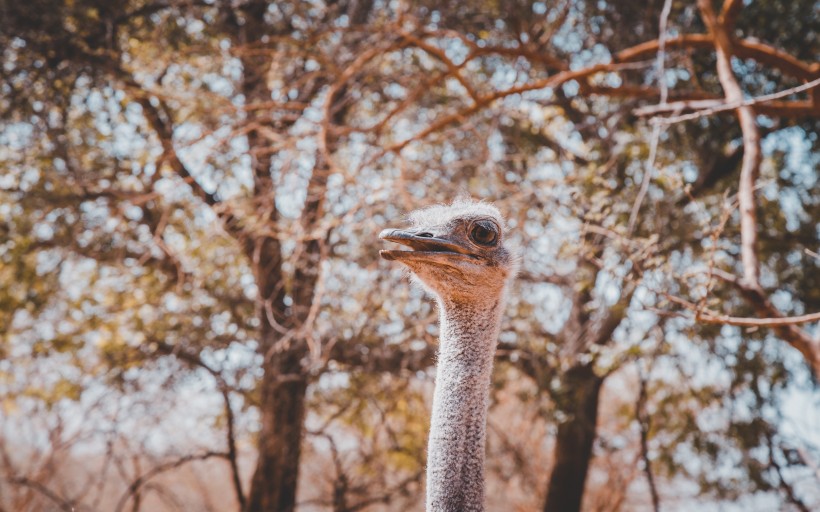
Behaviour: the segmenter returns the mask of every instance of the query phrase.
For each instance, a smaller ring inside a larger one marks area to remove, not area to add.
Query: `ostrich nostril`
[[[421,237],[428,238],[432,238],[435,236],[431,233],[427,232],[422,232],[424,233],[419,233],[415,236]]]

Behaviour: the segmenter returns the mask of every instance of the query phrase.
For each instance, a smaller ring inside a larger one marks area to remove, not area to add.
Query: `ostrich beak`
[[[386,260],[407,261],[425,261],[433,263],[439,263],[452,264],[452,259],[476,259],[466,248],[443,238],[434,237],[428,234],[422,235],[412,232],[395,229],[386,229],[380,233],[379,238],[384,240],[401,244],[410,248],[410,250],[380,250],[379,255]]]

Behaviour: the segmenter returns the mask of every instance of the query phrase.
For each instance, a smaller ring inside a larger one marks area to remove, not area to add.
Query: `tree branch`
[[[776,327],[787,326],[820,321],[820,312],[798,316],[784,317],[758,318],[735,317],[724,315],[709,311],[702,311],[697,319],[702,323],[713,324],[723,324],[736,326],[755,327]]]
[[[652,175],[655,171],[658,145],[661,133],[661,125],[655,125],[652,130],[649,155],[639,191],[632,208],[629,219],[627,233],[632,234],[635,227],[642,203],[648,191]],[[656,65],[660,92],[659,101],[661,105],[667,104],[668,96],[668,87],[665,74],[666,46],[668,17],[671,10],[671,0],[665,0],[660,18],[659,27],[658,48]]]
[[[733,110],[743,107],[762,104],[768,104],[768,109],[759,107],[755,110],[763,114],[781,113],[793,115],[799,111],[805,115],[813,115],[820,114],[820,106],[812,101],[772,102],[774,100],[812,89],[820,86],[820,77],[807,83],[775,93],[737,101],[731,103],[724,100],[693,100],[646,106],[635,109],[632,114],[640,117],[669,112],[679,112],[685,110],[696,110],[692,113],[665,118],[655,118],[651,122],[661,124],[671,124],[691,120],[721,112]]]
[[[7,477],[5,480],[11,484],[27,487],[41,494],[53,502],[64,512],[74,512],[74,505],[69,501],[61,497],[41,483],[26,477]]]
[[[648,399],[647,386],[647,378],[643,370],[639,367],[639,392],[635,407],[635,416],[639,426],[640,436],[640,458],[642,459],[644,466],[643,470],[646,477],[650,492],[654,512],[660,512],[660,499],[657,490],[649,456],[649,434],[651,427],[651,417],[646,411],[646,404]]]
[[[402,31],[399,36],[429,54],[444,64],[448,71],[448,75],[453,77],[464,87],[468,94],[474,101],[478,101],[479,97],[478,93],[473,85],[461,74],[461,70],[466,63],[471,59],[469,55],[460,65],[456,65],[452,60],[448,58],[445,51],[407,32]]]
[[[163,158],[171,167],[192,189],[197,196],[210,206],[218,205],[219,201],[214,194],[207,192],[197,180],[192,176],[190,172],[180,159],[173,144],[173,130],[170,119],[164,118],[159,108],[154,105],[151,98],[141,89],[135,90],[136,85],[132,82],[131,88],[134,93],[136,102],[142,107],[145,118],[157,136],[163,149]],[[162,103],[161,99],[153,98],[153,100]],[[164,108],[165,113],[169,112],[168,108]]]
[[[742,161],[738,194],[741,229],[741,258],[745,280],[752,286],[759,286],[759,262],[757,252],[757,234],[756,205],[754,196],[755,182],[758,176],[761,159],[760,134],[755,118],[755,113],[751,106],[741,106],[736,109],[742,132],[744,152]],[[717,72],[728,103],[743,103],[743,93],[731,68],[731,58],[733,54],[733,44],[727,31],[717,18],[712,7],[711,0],[697,0],[703,19],[713,37],[717,59]]]
[[[368,165],[377,160],[388,153],[401,151],[412,142],[421,140],[432,134],[437,132],[456,122],[462,121],[484,108],[491,106],[495,101],[509,96],[542,89],[554,89],[572,80],[581,80],[598,73],[618,71],[624,69],[634,69],[635,63],[604,63],[577,70],[568,70],[560,72],[548,77],[531,82],[486,94],[480,94],[474,103],[462,109],[440,117],[426,128],[403,140],[388,146],[369,160]]]
[[[760,42],[745,39],[735,41],[735,55],[740,58],[752,59],[777,69],[786,74],[802,80],[811,80],[820,76],[820,63],[807,64],[780,50]],[[687,34],[669,39],[665,43],[668,48],[714,49],[714,40],[711,34]],[[616,62],[630,62],[644,59],[658,51],[659,45],[658,39],[645,42],[624,50],[616,54],[614,60]]]
[[[714,275],[735,285],[747,301],[762,318],[756,318],[734,317],[715,312],[681,298],[668,294],[663,294],[670,302],[680,305],[695,313],[695,321],[701,323],[722,324],[751,327],[771,327],[779,337],[797,349],[804,357],[816,377],[820,377],[820,338],[813,338],[803,330],[797,327],[798,324],[820,320],[820,312],[792,317],[786,317],[771,303],[766,294],[760,287],[751,287],[744,281],[714,268]]]
[[[776,459],[775,452],[775,442],[772,435],[768,434],[766,437],[769,455],[769,464],[770,468],[774,469],[778,479],[778,486],[785,495],[787,500],[797,508],[801,512],[809,512],[810,509],[796,493],[793,487],[786,479],[783,473],[783,469]]]
[[[211,207],[220,219],[227,232],[237,240],[242,240],[247,237],[236,217],[216,195],[206,191],[180,159],[173,142],[173,134],[174,128],[170,109],[161,98],[150,95],[132,75],[116,63],[106,59],[103,66],[116,78],[123,84],[132,97],[141,107],[146,120],[156,135],[163,150],[160,160],[168,163],[173,171],[190,186],[194,194],[206,204]]]
[[[242,486],[238,463],[238,453],[236,445],[235,424],[235,418],[230,399],[231,389],[220,372],[203,361],[199,355],[188,352],[177,346],[170,345],[162,341],[153,340],[152,344],[162,353],[174,356],[178,359],[194,367],[202,368],[210,374],[215,380],[222,396],[226,417],[226,439],[228,450],[226,457],[230,465],[233,485],[240,511],[245,509],[246,499]]]
[[[743,7],[743,0],[725,0],[724,4],[723,4],[719,18],[719,23],[724,26],[727,32],[731,32],[734,28],[737,17],[740,11]]]
[[[175,469],[183,465],[193,461],[200,461],[215,457],[226,458],[227,454],[223,452],[210,451],[200,454],[183,456],[173,461],[161,464],[144,473],[135,479],[130,485],[128,489],[120,498],[115,508],[115,512],[121,512],[131,497],[135,495],[148,481],[164,472]]]

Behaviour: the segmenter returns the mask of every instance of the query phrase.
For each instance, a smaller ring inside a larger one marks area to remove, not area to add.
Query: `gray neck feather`
[[[484,471],[486,424],[491,374],[504,300],[497,296],[480,303],[456,303],[439,300],[441,334],[428,450],[427,481],[427,512],[484,511]]]

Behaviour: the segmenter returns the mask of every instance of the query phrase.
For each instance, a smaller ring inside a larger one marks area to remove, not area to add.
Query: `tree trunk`
[[[260,409],[262,426],[259,435],[257,465],[253,476],[247,510],[251,512],[288,512],[294,510],[305,412],[305,395],[307,387],[307,377],[302,367],[302,360],[305,356],[304,343],[293,342],[289,348],[266,358],[261,386],[261,398]],[[263,345],[273,346],[273,339]],[[276,334],[272,331],[267,333],[270,337]]]
[[[261,425],[257,445],[258,457],[246,506],[246,512],[289,512],[295,509],[308,377],[304,363],[307,351],[304,341],[294,338],[283,340],[283,334],[274,327],[274,322],[291,331],[299,325],[293,309],[285,305],[286,290],[282,264],[281,243],[277,238],[250,232],[244,241],[244,250],[252,265],[259,292],[259,311],[260,325],[259,353],[263,358],[263,375],[259,386]],[[266,1],[253,0],[238,8],[225,8],[226,21],[234,26],[243,71],[241,89],[247,104],[261,105],[271,100],[271,92],[266,79],[272,61],[271,55],[263,51],[249,51],[254,48],[264,47],[264,38],[277,32],[280,28],[266,23],[265,14],[270,4]],[[247,112],[247,121],[252,128],[247,133],[248,147],[253,175],[253,205],[259,218],[274,229],[279,221],[275,200],[275,187],[271,174],[272,156],[269,150],[270,141],[255,126],[263,126],[272,131],[285,131],[288,125],[279,125],[265,109],[254,108]],[[314,282],[299,283],[311,289]]]
[[[576,512],[581,510],[584,487],[596,433],[599,393],[604,379],[595,374],[591,364],[583,365],[579,364],[571,368],[563,375],[561,395],[556,399],[558,410],[566,415],[566,420],[559,425],[554,453],[554,467],[550,478],[544,512]]]
[[[260,342],[260,354],[264,357],[260,404],[261,426],[258,443],[258,461],[252,480],[247,512],[289,512],[295,509],[309,372],[305,363],[309,356],[305,335],[310,335],[311,312],[322,262],[326,248],[322,233],[316,234],[318,225],[325,214],[324,203],[331,166],[327,159],[335,149],[335,140],[325,132],[322,146],[327,154],[320,151],[307,187],[307,197],[299,221],[306,236],[297,247],[292,285],[286,292],[283,273],[280,241],[272,238],[250,240],[245,251],[253,264],[262,302],[265,306],[259,315],[263,331]],[[274,199],[275,189],[271,175],[271,160],[267,138],[254,128],[248,131],[249,153],[252,157],[254,173],[254,193],[257,211],[267,213],[267,220],[274,226],[279,219]],[[259,52],[250,52],[242,56],[243,72],[242,89],[247,101],[261,105],[270,101],[272,95],[265,80],[270,69],[270,56]],[[241,44],[263,43],[271,28],[264,24],[267,1],[251,1],[243,7],[244,21],[239,31]],[[248,120],[278,131],[285,130],[290,121],[272,121],[263,109],[256,109],[248,114]],[[364,23],[372,6],[372,0],[349,3],[351,24],[358,25]],[[343,120],[347,110],[336,105],[345,92],[342,87],[330,98],[329,121],[339,125]],[[319,90],[318,86],[308,84],[300,92],[298,100],[309,102]],[[290,332],[294,337],[287,340],[273,327],[270,317]],[[291,305],[285,306],[285,294],[290,295]],[[304,328],[306,332],[295,334]]]

